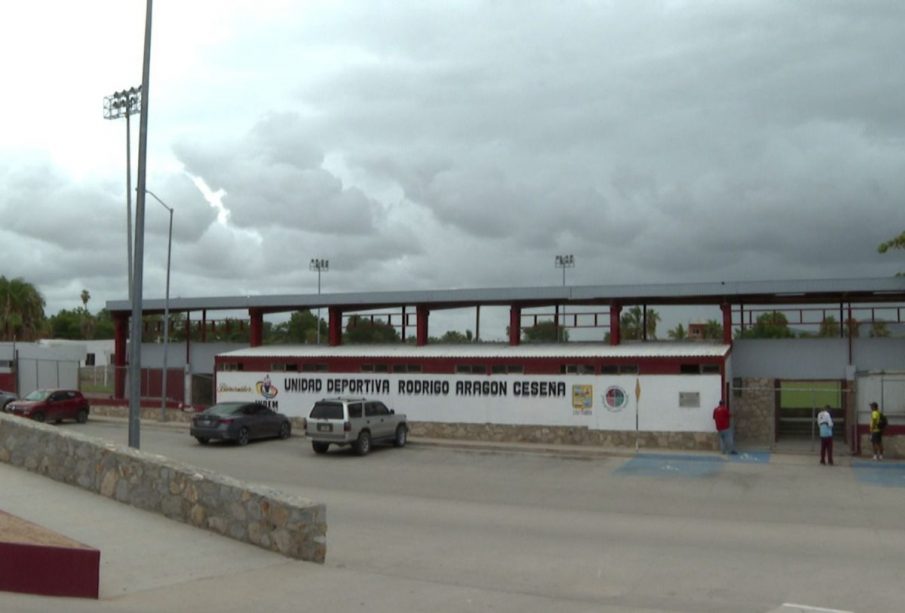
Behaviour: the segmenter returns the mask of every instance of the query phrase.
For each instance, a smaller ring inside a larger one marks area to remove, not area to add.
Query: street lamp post
[[[318,297],[321,293],[321,272],[326,273],[329,268],[329,260],[315,258],[310,260],[309,269],[318,272]],[[316,333],[316,343],[320,345],[320,329],[321,309],[319,304],[318,306],[317,312]]]
[[[127,130],[126,141],[127,175],[127,256],[128,278],[128,290],[130,301],[132,297],[132,276],[133,272],[132,251],[132,212],[131,195],[132,191],[131,184],[131,143],[130,116],[141,111],[141,86],[120,91],[104,98],[104,118],[110,120],[125,117]]]
[[[566,255],[555,255],[555,268],[562,268],[562,286],[565,287],[566,283],[566,269],[574,267],[575,263],[574,255],[570,254]],[[565,304],[563,304],[562,311],[562,317],[564,323],[565,321],[566,308]],[[564,338],[564,325],[560,328],[563,332],[560,339]]]
[[[169,222],[166,281],[164,324],[164,343],[162,373],[163,371],[162,384],[161,411],[161,421],[165,421],[166,417],[167,384],[168,374],[168,341],[169,319],[169,303],[171,260],[173,217],[174,210],[163,202],[158,196],[151,191],[146,189],[146,193],[151,196],[169,212]]]

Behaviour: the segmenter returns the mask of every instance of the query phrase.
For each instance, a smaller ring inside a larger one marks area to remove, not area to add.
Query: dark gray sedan
[[[213,405],[192,419],[190,434],[197,439],[200,444],[205,445],[212,440],[234,441],[243,446],[253,439],[266,438],[288,439],[291,434],[291,422],[287,417],[257,403],[234,402],[226,402]]]
[[[16,394],[10,391],[0,390],[0,410],[5,410],[7,404],[18,398]]]

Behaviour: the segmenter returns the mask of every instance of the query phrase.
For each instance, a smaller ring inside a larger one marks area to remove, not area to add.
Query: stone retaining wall
[[[645,432],[593,430],[585,427],[493,424],[416,422],[409,422],[411,436],[419,437],[497,442],[614,447],[634,447],[637,440],[640,447],[646,448],[709,451],[719,449],[715,432]]]
[[[322,563],[326,554],[326,505],[266,488],[252,485],[160,456],[110,443],[104,443],[77,433],[0,413],[0,460],[139,508],[160,513],[170,518],[292,557]]]

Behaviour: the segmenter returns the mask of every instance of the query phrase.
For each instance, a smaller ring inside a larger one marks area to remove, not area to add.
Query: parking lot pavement
[[[1,463],[0,507],[101,550],[101,601],[48,598],[0,593],[0,611],[123,611],[247,611],[251,606],[272,612],[314,609],[388,611],[623,612],[737,611],[754,613],[832,610],[898,613],[901,609],[899,578],[905,563],[905,532],[900,513],[905,464],[845,460],[847,466],[821,467],[812,455],[725,457],[715,454],[558,449],[530,446],[419,442],[411,450],[381,449],[364,459],[342,451],[318,457],[301,440],[200,447],[176,426],[148,426],[142,448],[214,467],[246,480],[266,474],[270,485],[324,498],[328,505],[328,554],[325,566],[295,561],[142,511]],[[121,426],[89,423],[70,427],[98,436],[123,437]],[[825,578],[824,588],[813,588],[817,576]]]
[[[589,611],[589,603],[579,600],[569,602],[528,593],[522,594],[343,569],[294,560],[170,520],[0,462],[0,481],[3,485],[0,508],[57,531],[101,550],[100,600],[59,598],[0,592],[0,611],[7,613],[92,613],[101,612],[148,613],[192,611],[196,613],[245,613],[251,608],[276,613],[304,610],[369,611],[376,613],[397,613],[401,611],[427,611],[449,613],[473,610],[519,613],[556,610],[565,613]],[[626,613],[641,609],[600,603],[592,608],[603,613]],[[648,613],[667,613],[659,608],[648,608]]]

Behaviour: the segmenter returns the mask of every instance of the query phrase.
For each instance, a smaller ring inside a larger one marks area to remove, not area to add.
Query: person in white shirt
[[[820,464],[826,464],[833,465],[833,423],[828,404],[817,414],[817,422],[819,429],[821,443],[820,458]]]

